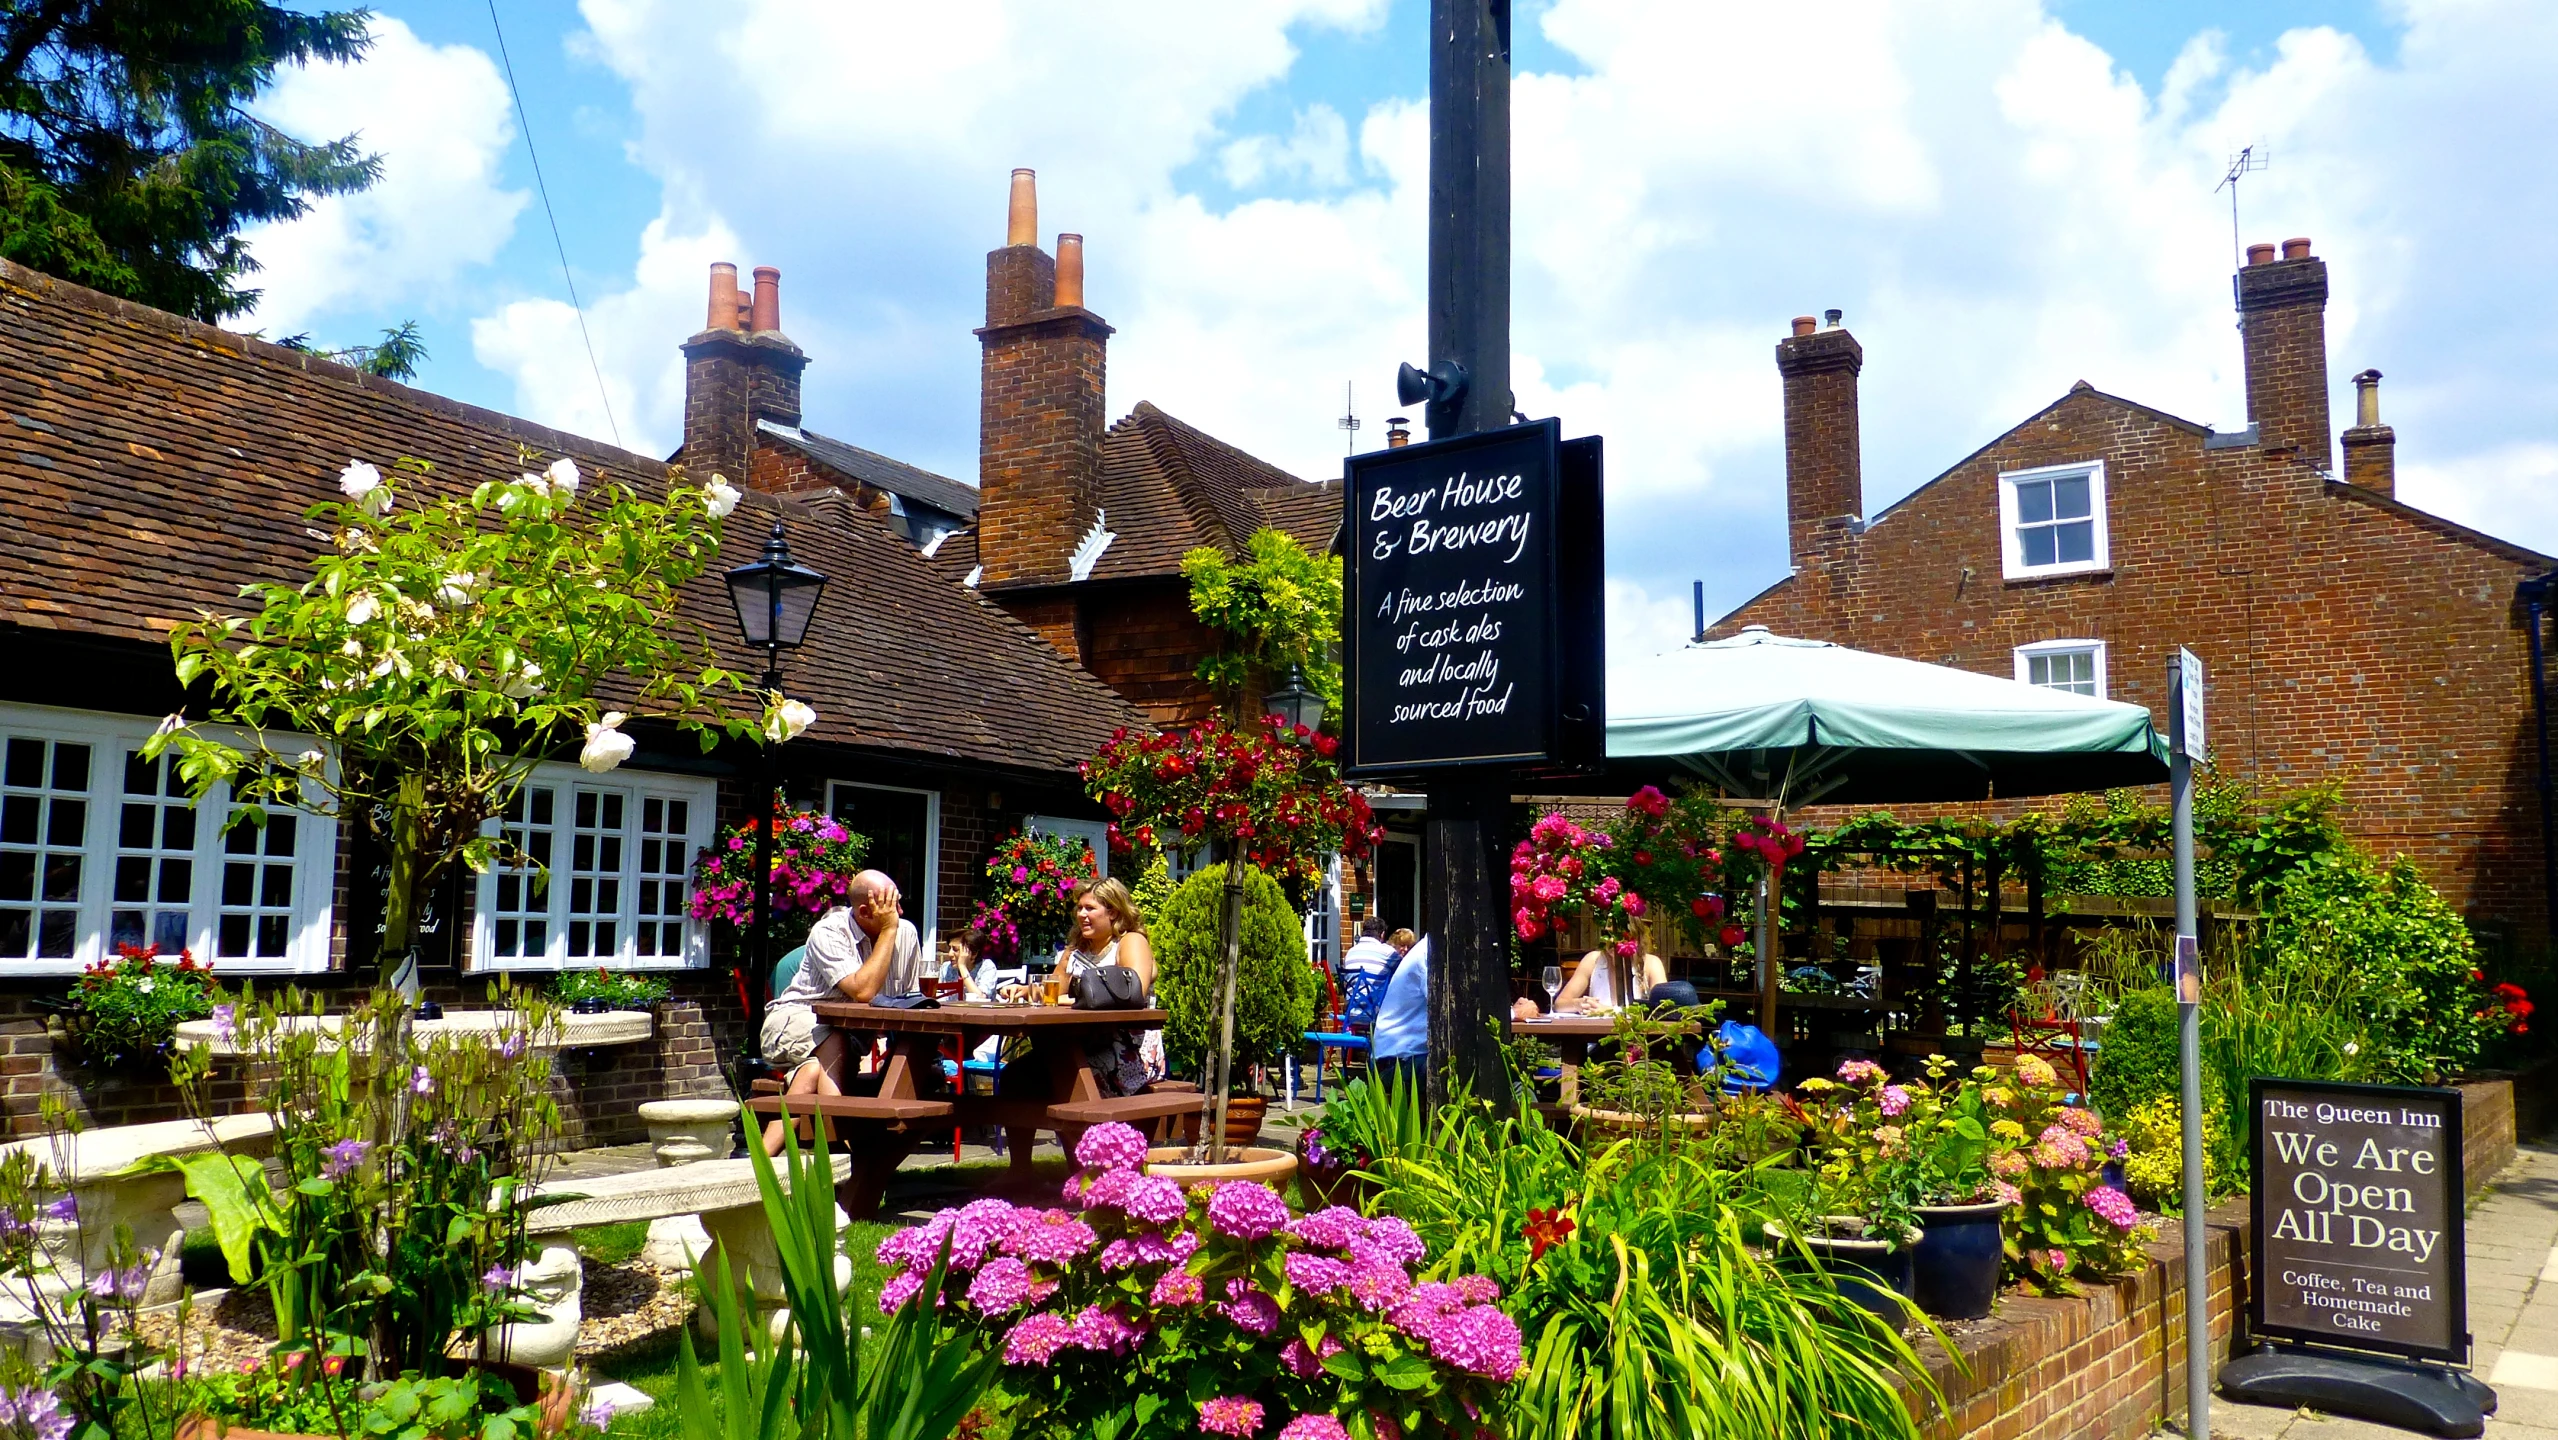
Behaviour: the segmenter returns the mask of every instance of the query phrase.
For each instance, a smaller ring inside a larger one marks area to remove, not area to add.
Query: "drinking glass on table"
[[[1556,998],[1564,983],[1563,972],[1559,965],[1547,965],[1543,970],[1541,979],[1542,985],[1549,997],[1547,1011],[1549,1015],[1554,1014]]]

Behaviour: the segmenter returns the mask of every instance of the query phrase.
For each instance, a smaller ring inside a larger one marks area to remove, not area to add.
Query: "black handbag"
[[[1074,977],[1068,985],[1074,1008],[1082,1010],[1142,1009],[1145,1005],[1145,986],[1137,972],[1125,966],[1111,964],[1091,968]]]

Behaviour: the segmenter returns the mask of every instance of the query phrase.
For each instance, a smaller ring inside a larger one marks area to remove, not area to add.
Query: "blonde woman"
[[[1056,955],[1056,968],[1070,986],[1079,976],[1113,965],[1135,972],[1143,992],[1151,999],[1156,977],[1156,962],[1139,912],[1125,883],[1108,877],[1083,881],[1073,891],[1074,914],[1069,944]],[[1086,1060],[1103,1095],[1138,1094],[1150,1078],[1142,1053],[1142,1034],[1133,1027],[1104,1033],[1087,1045]],[[1007,1067],[1000,1089],[1011,1094],[1045,1076],[1047,1063],[1035,1046],[1032,1056]]]
[[[1605,1013],[1645,999],[1668,978],[1664,959],[1649,949],[1649,923],[1638,923],[1632,934],[1639,948],[1639,960],[1620,959],[1606,942],[1586,952],[1554,999],[1557,1013]]]

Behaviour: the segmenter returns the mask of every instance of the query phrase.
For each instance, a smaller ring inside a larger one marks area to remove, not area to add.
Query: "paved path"
[[[2530,1143],[2472,1207],[2467,1224],[2469,1320],[2476,1347],[2475,1369],[2498,1390],[2500,1405],[2485,1429],[2487,1440],[2558,1440],[2558,1142]],[[2317,1417],[2275,1408],[2236,1405],[2216,1396],[2212,1413],[2214,1440],[2376,1440],[2410,1433],[2345,1418]]]

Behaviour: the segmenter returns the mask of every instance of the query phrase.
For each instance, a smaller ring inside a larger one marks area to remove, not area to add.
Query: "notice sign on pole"
[[[1551,420],[1351,457],[1345,483],[1346,569],[1343,619],[1347,768],[1354,775],[1382,775],[1452,766],[1527,766],[1595,760],[1591,736],[1603,747],[1603,613],[1599,607],[1597,442],[1561,442],[1559,423]]]
[[[2466,1324],[2460,1093],[2454,1090],[2259,1079],[2252,1081],[2254,1246],[2250,1325],[2259,1336],[2465,1364],[2470,1347]]]
[[[2191,650],[2180,647],[2175,664],[2176,695],[2171,719],[2172,749],[2193,760],[2205,760],[2208,754],[2205,721],[2205,678],[2203,662]]]

